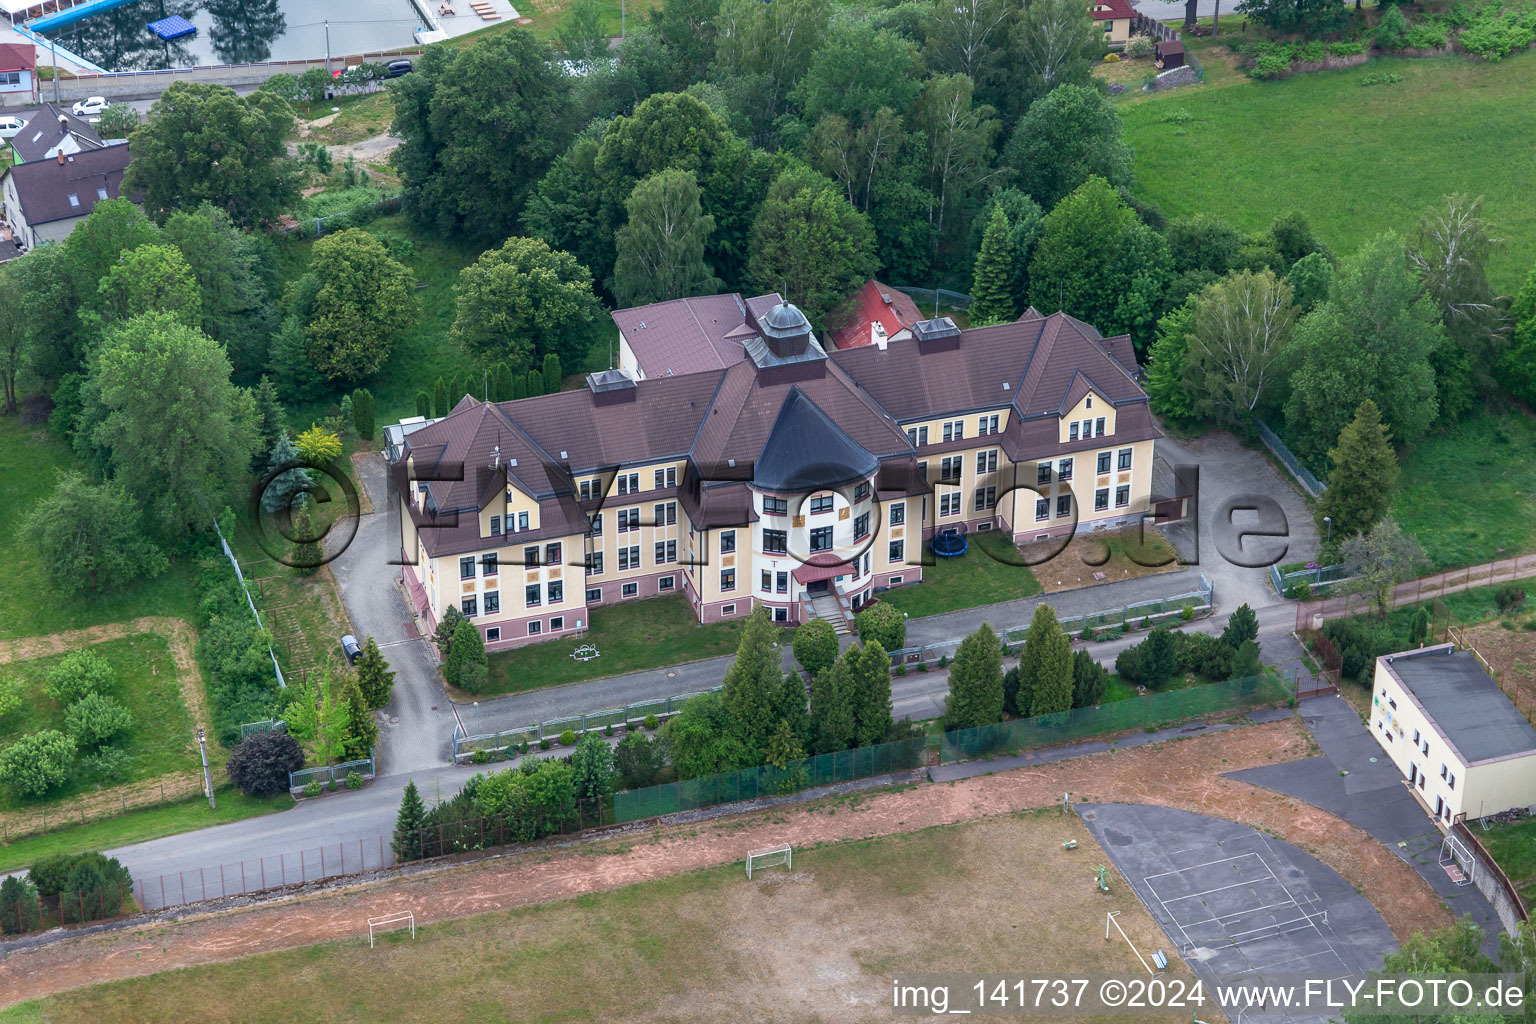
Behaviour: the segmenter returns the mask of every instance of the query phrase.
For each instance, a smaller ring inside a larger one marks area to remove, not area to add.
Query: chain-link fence
[[[1107,704],[944,733],[941,738],[941,760],[960,761],[1092,736],[1143,728],[1154,728],[1209,714],[1248,709],[1291,699],[1293,692],[1283,679],[1267,672],[1260,675],[1118,701]]]
[[[454,760],[471,756],[477,751],[502,751],[525,743],[535,745],[545,738],[556,738],[565,731],[571,731],[579,736],[591,731],[604,729],[609,726],[626,727],[633,722],[642,722],[653,714],[659,721],[677,713],[688,700],[707,693],[719,692],[722,688],[718,686],[710,689],[632,703],[620,708],[612,708],[552,719],[544,722],[490,733],[465,734],[460,726],[455,726],[452,742]]]
[[[14,900],[0,901],[0,935],[19,935],[59,926],[120,918],[141,909],[135,902],[133,889],[130,885],[110,884],[87,890],[39,895],[31,885]]]
[[[1271,582],[1278,596],[1284,597],[1293,596],[1286,592],[1303,583],[1307,584],[1312,594],[1321,596],[1329,585],[1349,578],[1349,566],[1340,564],[1309,569],[1305,568],[1282,573],[1277,565],[1271,566],[1269,572]]]
[[[301,850],[194,869],[136,878],[133,893],[142,909],[152,911],[181,904],[238,895],[246,895],[388,867],[396,863],[389,838],[381,835],[362,839],[333,843]]]
[[[302,791],[310,781],[314,781],[322,786],[344,783],[350,773],[357,772],[365,781],[373,779],[375,775],[375,765],[371,750],[370,757],[338,764],[306,769],[290,773],[290,791],[295,792]]]
[[[1326,487],[1289,449],[1276,433],[1261,421],[1256,421],[1257,430],[1266,447],[1280,460],[1291,473],[1314,498],[1319,497],[1326,491]]]
[[[973,299],[968,295],[950,290],[900,285],[892,285],[895,289],[911,297],[926,312],[932,310],[936,301],[941,306],[964,311],[969,309]]]
[[[280,731],[285,729],[285,723],[281,720],[270,719],[262,721],[241,724],[240,729],[242,741],[249,734],[273,731]]]
[[[922,764],[928,737],[919,737],[806,758],[788,763],[785,767],[761,766],[618,793],[614,795],[614,818],[620,823],[764,797],[787,795],[807,788],[828,786],[892,772],[915,769]]]

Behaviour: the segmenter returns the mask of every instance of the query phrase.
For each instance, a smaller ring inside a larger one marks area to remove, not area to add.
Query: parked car
[[[386,66],[385,78],[396,78],[412,72],[414,67],[410,60],[402,59],[389,62]]]
[[[355,664],[361,656],[361,649],[356,637],[348,633],[341,638],[341,643],[344,653],[348,660],[349,664]]]
[[[98,115],[110,105],[104,97],[98,96],[92,96],[73,104],[71,110],[72,114],[79,117]]]
[[[8,116],[0,117],[0,138],[7,139],[15,137],[25,127],[25,122],[15,117]]]

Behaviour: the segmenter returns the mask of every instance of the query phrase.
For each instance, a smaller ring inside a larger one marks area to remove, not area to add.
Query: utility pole
[[[206,749],[206,739],[204,727],[200,723],[196,728],[196,736],[200,749],[205,787],[211,810],[216,810],[216,805],[214,791],[212,784]]]
[[[60,103],[59,67],[56,41],[50,37],[49,41],[53,65],[53,81],[55,96],[55,104]]]
[[[331,59],[329,37],[329,31],[328,20],[324,21],[326,57],[326,72],[329,76],[331,72]]]

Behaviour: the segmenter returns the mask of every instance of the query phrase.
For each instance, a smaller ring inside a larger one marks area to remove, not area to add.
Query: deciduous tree
[[[733,733],[745,748],[755,751],[762,749],[772,731],[772,711],[775,693],[782,680],[779,652],[774,648],[778,630],[769,619],[766,608],[758,604],[744,622],[735,660],[724,676],[722,698],[731,720]]]
[[[1403,532],[1395,520],[1389,516],[1380,520],[1364,534],[1357,534],[1344,540],[1340,546],[1341,556],[1352,578],[1340,585],[1345,592],[1365,594],[1371,598],[1379,614],[1384,616],[1390,606],[1394,585],[1400,580],[1411,578],[1424,561],[1423,550],[1413,537]]]
[[[274,729],[252,733],[246,736],[231,750],[226,770],[232,782],[247,796],[268,797],[287,792],[289,788],[290,774],[304,768],[304,754],[297,741],[284,730]]]
[[[165,555],[144,533],[140,505],[126,489],[111,481],[93,485],[77,472],[63,473],[51,494],[38,502],[23,522],[20,536],[29,549],[38,557],[52,585],[66,597],[84,590],[115,589],[140,579],[156,577],[167,565]]]
[[[1275,388],[1291,341],[1295,315],[1290,285],[1267,269],[1257,273],[1240,270],[1208,286],[1195,300],[1194,324],[1183,368],[1185,384],[1192,395],[1195,411],[1230,426],[1248,423]]]
[[[41,796],[65,783],[75,762],[76,748],[74,741],[58,730],[48,729],[24,735],[0,750],[0,780],[24,798]]]
[[[464,268],[455,287],[457,306],[452,332],[455,339],[473,354],[485,359],[504,359],[515,368],[529,368],[551,351],[573,366],[582,364],[602,309],[593,293],[591,273],[568,253],[554,250],[540,239],[513,237]]]
[[[801,667],[814,678],[832,665],[838,657],[838,640],[831,624],[825,620],[817,618],[803,624],[795,631],[793,643],[794,656]]]
[[[613,293],[621,304],[629,306],[713,292],[720,286],[705,260],[705,245],[714,227],[714,219],[701,211],[699,188],[692,172],[668,168],[638,182],[626,202],[627,221],[616,233]]]
[[[1168,311],[1158,320],[1156,338],[1150,347],[1145,386],[1152,409],[1172,422],[1188,422],[1196,419],[1195,404],[1185,383],[1184,370],[1195,320],[1195,303],[1193,298]]]
[[[1019,68],[1010,77],[1008,94],[1011,113],[1022,112],[1034,98],[1047,94],[1061,84],[1089,85],[1091,65],[1101,51],[1102,35],[1085,6],[1072,0],[1029,0],[1019,17],[1015,46]]]
[[[883,742],[891,731],[893,724],[890,677],[891,667],[889,656],[877,641],[849,649],[848,696],[854,720],[854,743],[858,746],[867,746]]]
[[[804,167],[788,170],[774,181],[753,225],[747,273],[755,286],[763,291],[781,291],[796,304],[813,324],[819,323],[838,302],[873,275],[878,266],[873,234],[867,219],[852,209],[832,181]]]
[[[183,254],[200,291],[201,327],[208,336],[225,345],[238,379],[248,380],[266,367],[269,339],[278,326],[276,255],[265,234],[241,231],[222,208],[205,203],[193,211],[173,213],[164,224],[164,238]]]
[[[310,360],[317,370],[333,380],[353,381],[375,373],[389,357],[394,341],[415,324],[419,312],[413,295],[414,279],[408,269],[393,259],[379,239],[361,229],[348,229],[323,236],[313,247],[309,272],[292,287],[291,304],[304,320]]]
[[[1121,120],[1117,111],[1101,91],[1090,86],[1067,83],[1057,86],[1033,103],[1019,121],[1003,153],[1003,163],[1015,171],[1014,184],[1044,208],[1050,209],[1095,174],[1118,188],[1132,184],[1132,149],[1121,139]]]
[[[201,291],[186,260],[176,247],[162,244],[146,244],[125,252],[101,281],[93,308],[107,324],[128,320],[145,313],[162,312],[189,326],[200,327],[202,322]]]
[[[926,188],[932,199],[928,219],[937,262],[943,253],[951,232],[966,223],[965,212],[971,209],[978,189],[995,174],[993,145],[1002,126],[991,106],[974,103],[974,83],[964,75],[931,76],[914,105],[909,120],[926,146]]]

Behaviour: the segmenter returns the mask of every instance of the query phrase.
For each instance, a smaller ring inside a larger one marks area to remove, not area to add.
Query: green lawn
[[[1393,511],[1402,528],[1416,536],[1428,556],[1431,571],[1474,565],[1529,551],[1536,547],[1536,419],[1517,413],[1475,415],[1444,432],[1432,436],[1402,453],[1401,489]]]
[[[959,558],[934,558],[936,564],[923,566],[923,582],[896,588],[883,594],[880,599],[916,618],[1031,596],[1040,592],[1040,585],[1028,566],[1007,564],[987,552],[1016,560],[1020,557],[1005,530],[970,535],[970,549]]]
[[[92,823],[20,839],[0,847],[0,872],[11,871],[29,865],[44,856],[104,850],[246,819],[291,808],[295,801],[288,794],[262,799],[247,797],[229,785],[216,786],[217,810],[210,810],[204,797],[147,808]]]
[[[1244,232],[1264,230],[1277,215],[1294,208],[1305,214],[1320,237],[1336,250],[1348,252],[1373,235],[1391,229],[1412,237],[1422,211],[1451,191],[1483,196],[1491,236],[1508,241],[1493,254],[1489,274],[1496,289],[1512,294],[1536,261],[1536,206],[1528,201],[1529,183],[1536,175],[1536,121],[1529,114],[1529,98],[1536,87],[1536,53],[1525,52],[1496,63],[1474,62],[1460,56],[1427,59],[1379,58],[1359,68],[1297,75],[1277,82],[1243,81],[1223,87],[1191,86],[1121,105],[1127,138],[1135,150],[1136,191],[1172,217],[1207,212],[1224,217]],[[1362,87],[1363,77],[1387,71],[1403,76],[1396,84]],[[1217,58],[1207,60],[1208,75]]]
[[[1528,909],[1536,909],[1536,820],[1527,820],[1513,824],[1497,825],[1481,836],[1485,846],[1519,891]]]
[[[579,640],[572,638],[548,641],[502,653],[489,655],[490,682],[483,696],[516,692],[732,654],[737,650],[740,634],[740,620],[700,626],[686,597],[677,595],[600,606],[592,610],[590,628]],[[601,657],[580,663],[570,655],[582,643],[597,646]],[[792,631],[782,633],[782,643],[791,643]]]
[[[300,122],[309,122],[311,126],[309,134],[300,136],[296,127],[293,139],[317,142],[329,146],[354,142],[387,132],[393,119],[393,99],[388,91],[371,93],[339,97],[330,101],[316,103],[310,111],[299,110]],[[313,128],[313,122],[322,120],[327,117],[332,118],[327,124]],[[339,107],[340,111],[332,111],[331,107]]]
[[[109,593],[85,592],[66,599],[53,593],[35,555],[15,538],[20,524],[39,499],[51,492],[60,472],[79,465],[66,443],[48,433],[44,425],[25,425],[14,415],[0,418],[0,480],[4,480],[4,499],[0,501],[0,542],[9,553],[9,562],[0,576],[0,639],[40,635],[146,615],[168,615],[192,619],[196,601],[185,564],[174,566],[159,578]]]
[[[135,781],[195,767],[198,763],[191,716],[181,698],[178,676],[165,638],[152,634],[139,635],[92,645],[90,649],[104,657],[116,671],[116,684],[108,693],[126,706],[133,717],[132,729],[118,746],[132,759],[124,781]],[[0,720],[0,746],[40,729],[65,730],[65,708],[44,693],[44,675],[66,655],[53,656],[8,663],[0,672],[20,683],[27,698],[20,707]],[[83,774],[49,796],[49,800],[91,790],[97,781]],[[46,802],[22,800],[7,792],[0,794],[0,808],[9,809]]]

